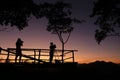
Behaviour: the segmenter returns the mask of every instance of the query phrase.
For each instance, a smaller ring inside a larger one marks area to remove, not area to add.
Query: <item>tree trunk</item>
[[[64,57],[63,59],[64,55],[64,42],[62,42],[62,63],[64,63]]]

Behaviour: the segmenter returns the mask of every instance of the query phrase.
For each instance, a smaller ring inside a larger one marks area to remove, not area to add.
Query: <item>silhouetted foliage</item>
[[[2,25],[6,25],[15,26],[20,30],[21,30],[28,25],[28,22],[32,14],[33,15],[37,17],[37,13],[35,12],[39,11],[37,9],[39,8],[37,8],[38,6],[31,0],[0,0],[0,24]]]
[[[71,17],[71,13],[73,12],[70,11],[71,5],[70,4],[61,2],[58,2],[54,5],[48,6],[50,7],[46,15],[46,16],[48,19],[49,20],[47,30],[54,34],[56,34],[60,35],[64,33],[68,33],[72,31],[73,29],[72,25],[74,22],[79,23],[83,22],[79,20]]]
[[[69,8],[70,6],[70,5],[59,2],[60,3],[58,3],[55,5],[51,6],[51,8],[48,12],[47,17],[49,20],[50,21],[48,26],[47,30],[50,31],[55,34],[57,33],[61,34],[59,33],[67,33],[73,30],[73,28],[71,25],[70,27],[72,20],[70,17],[71,12],[68,10],[67,9],[65,13],[65,7]]]
[[[119,33],[120,29],[120,0],[97,0],[94,2],[94,6],[93,11],[90,17],[95,17],[97,18],[95,22],[96,25],[99,25],[99,29],[96,30],[95,36],[96,40],[98,43],[99,44],[101,44],[99,43],[107,37],[110,36],[120,36],[120,31]]]
[[[38,19],[43,17],[47,17],[48,21],[48,31],[51,31],[51,29],[53,33],[56,33],[56,31],[60,33],[62,32],[63,33],[67,33],[72,31],[73,27],[71,26],[70,26],[73,20],[74,21],[79,22],[79,20],[73,19],[72,20],[70,16],[68,16],[72,13],[66,8],[70,7],[70,5],[62,2],[58,2],[54,4],[53,3],[49,3],[45,2],[46,3],[35,4],[33,0],[0,0],[0,23],[1,25],[5,25],[6,27],[6,25],[15,26],[20,30],[21,30],[25,27],[28,26],[28,22],[33,16],[37,18]],[[57,27],[56,28],[55,27],[56,24]],[[55,29],[54,29],[52,28],[55,28]]]

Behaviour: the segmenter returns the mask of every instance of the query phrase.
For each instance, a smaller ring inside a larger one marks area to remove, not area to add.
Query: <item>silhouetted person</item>
[[[54,45],[52,41],[50,44],[50,48],[49,46],[50,50],[50,53],[49,51],[50,59],[49,57],[50,63],[52,63],[54,52],[56,47],[55,43]]]
[[[16,42],[16,53],[15,62],[17,62],[17,59],[19,55],[19,62],[21,62],[21,58],[22,54],[21,46],[23,46],[23,42],[19,37],[18,40]]]

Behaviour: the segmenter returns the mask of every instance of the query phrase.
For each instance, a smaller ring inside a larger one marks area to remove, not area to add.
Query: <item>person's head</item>
[[[22,42],[21,38],[18,38],[17,42],[19,42],[22,46],[23,44],[23,40]]]
[[[50,42],[50,45],[53,45],[53,42]]]
[[[21,41],[21,38],[18,38],[18,41]]]
[[[18,37],[18,41],[19,41],[23,42],[20,37],[19,39]]]

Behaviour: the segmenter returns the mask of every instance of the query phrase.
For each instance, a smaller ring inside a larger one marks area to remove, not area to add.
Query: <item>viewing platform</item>
[[[23,48],[21,49],[22,51],[22,57],[21,61],[23,61],[20,63],[36,63],[34,64],[38,63],[41,64],[45,63],[49,63],[49,54],[50,50],[48,49],[41,49],[27,48]],[[63,63],[75,63],[75,59],[74,56],[75,52],[79,51],[77,50],[64,50],[64,52],[62,55],[62,50],[58,49],[56,49],[54,55],[52,64],[53,63],[58,63],[56,64]],[[16,53],[16,48],[9,48],[5,49],[1,48],[0,51],[0,62],[3,63],[15,63],[15,58],[16,54],[15,51]]]

